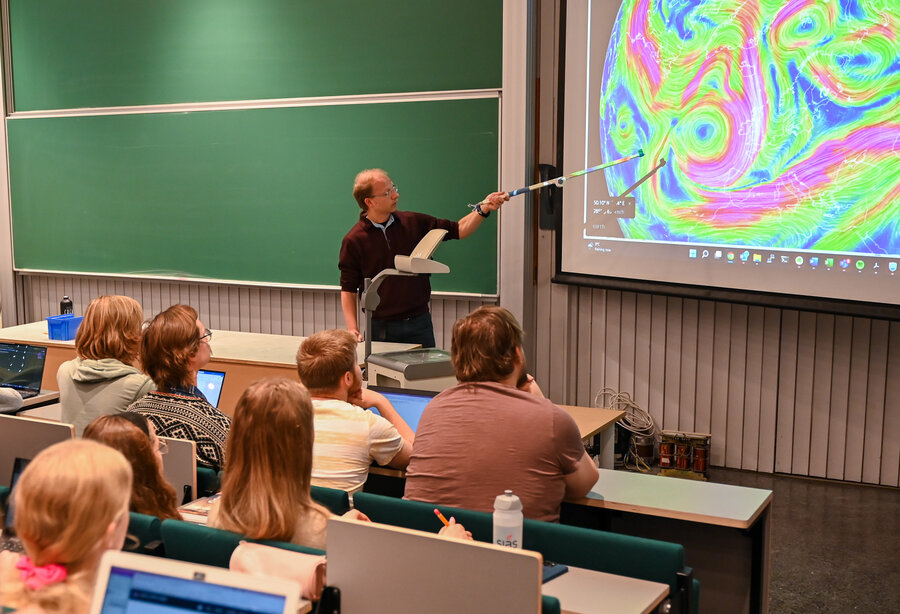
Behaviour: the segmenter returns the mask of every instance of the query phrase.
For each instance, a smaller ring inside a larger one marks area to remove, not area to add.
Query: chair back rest
[[[546,560],[597,571],[668,584],[672,595],[678,592],[678,573],[684,570],[684,547],[678,544],[585,528],[526,519],[523,528],[524,549],[540,551]]]
[[[175,490],[178,503],[183,504],[200,497],[197,485],[196,443],[194,441],[164,437],[160,437],[160,441],[165,441],[168,447],[168,451],[163,457],[163,473],[166,480]]]
[[[18,416],[0,415],[0,486],[10,486],[14,463],[16,458],[32,459],[44,449],[59,442],[74,438],[74,426],[70,424]]]
[[[311,488],[311,495],[312,499],[327,508],[335,515],[341,515],[350,510],[349,496],[348,492],[342,490],[312,485]]]
[[[183,521],[168,519],[162,521],[161,532],[167,558],[220,567],[228,568],[231,556],[234,550],[243,538],[240,534]]]
[[[161,541],[162,537],[161,529],[162,521],[158,518],[154,516],[134,512],[130,512],[130,517],[128,531],[128,535],[134,537],[139,542],[135,548],[129,548],[129,544],[126,540],[126,550],[143,553],[149,548],[151,549]]]
[[[446,518],[454,517],[458,523],[463,524],[476,541],[491,543],[493,539],[493,519],[490,513],[476,511],[410,500],[406,500],[363,492],[354,493],[354,507],[368,516],[372,521],[397,526],[429,532],[438,532],[443,525],[433,511],[437,507]]]
[[[220,473],[211,468],[202,466],[198,466],[196,471],[197,487],[195,498],[210,496],[217,493],[221,488],[221,484]]]

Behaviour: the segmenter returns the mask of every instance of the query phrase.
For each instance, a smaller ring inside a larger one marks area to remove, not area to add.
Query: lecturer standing
[[[359,220],[343,238],[339,259],[342,309],[348,330],[362,342],[357,316],[357,297],[364,288],[364,278],[373,278],[382,270],[394,267],[394,255],[409,255],[420,240],[430,231],[436,228],[448,230],[445,239],[464,239],[475,231],[483,220],[510,198],[506,192],[492,192],[468,214],[456,222],[418,213],[397,210],[399,191],[386,172],[380,169],[367,169],[358,174],[354,182],[353,194],[362,211]],[[429,305],[431,291],[429,275],[387,277],[379,289],[380,303],[372,315],[372,341],[383,341],[420,344],[424,347],[434,347],[435,343]]]

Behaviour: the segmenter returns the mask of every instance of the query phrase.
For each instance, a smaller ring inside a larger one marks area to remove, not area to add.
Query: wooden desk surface
[[[583,440],[587,439],[611,427],[624,416],[625,411],[602,408],[595,408],[566,405],[560,405],[558,406],[567,411],[575,420],[578,426]]]
[[[252,382],[265,377],[284,377],[299,380],[296,369],[296,353],[304,337],[241,332],[214,329],[211,341],[212,356],[206,369],[227,372],[218,409],[231,416],[239,396]],[[74,341],[50,340],[47,331],[47,321],[37,322],[0,329],[0,340],[10,342],[48,346],[42,389],[57,390],[56,373],[61,363],[75,358]],[[374,342],[373,352],[399,351],[421,347],[413,344]],[[358,359],[362,365],[364,361],[364,344],[359,344],[357,348]]]
[[[744,529],[750,528],[772,500],[772,491],[722,484],[604,469],[600,469],[600,478],[586,497],[575,502],[583,505]]]
[[[213,359],[223,362],[234,362],[295,367],[297,350],[304,337],[283,335],[229,331],[213,329],[213,336],[210,343],[213,353]],[[35,344],[63,348],[74,348],[74,340],[62,341],[49,339],[46,320],[0,329],[0,340],[4,341]],[[413,349],[421,346],[413,344],[374,342],[372,350],[377,353]],[[359,344],[357,351],[360,364],[364,363],[364,344]]]
[[[562,612],[576,614],[647,614],[659,605],[668,594],[669,586],[665,584],[594,571],[570,566],[567,572],[542,585],[542,593],[559,599]]]

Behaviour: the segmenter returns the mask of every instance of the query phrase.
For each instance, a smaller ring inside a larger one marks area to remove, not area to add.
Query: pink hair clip
[[[67,577],[67,571],[64,566],[56,564],[50,564],[43,566],[35,566],[29,557],[23,555],[15,566],[20,570],[23,583],[31,590],[38,590],[48,585],[55,583],[64,581]]]

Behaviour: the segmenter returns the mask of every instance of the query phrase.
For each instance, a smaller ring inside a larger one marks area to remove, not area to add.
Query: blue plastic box
[[[52,340],[74,340],[78,329],[84,316],[75,316],[71,314],[60,315],[47,317],[49,338]]]

